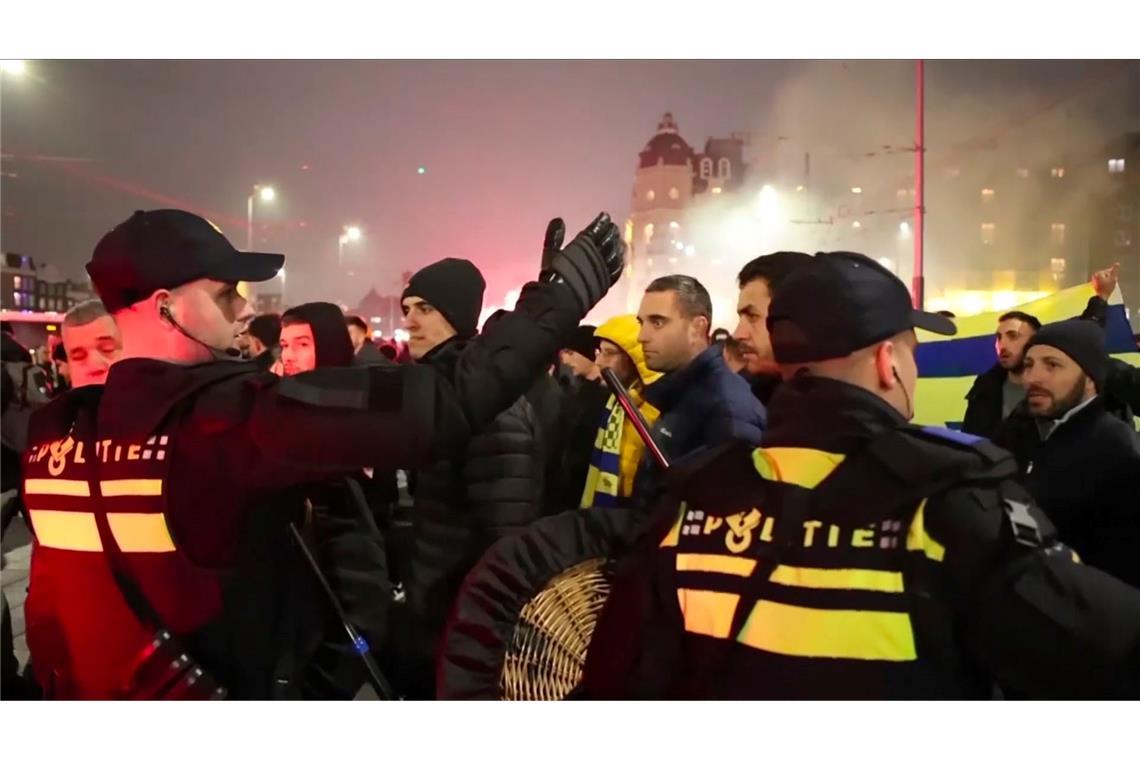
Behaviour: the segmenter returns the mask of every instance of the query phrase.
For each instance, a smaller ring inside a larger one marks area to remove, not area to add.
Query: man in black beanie
[[[1076,550],[1087,563],[1140,587],[1140,458],[1140,438],[1129,424],[1111,415],[1105,408],[1102,392],[1109,363],[1103,329],[1086,320],[1070,320],[1045,326],[1026,345],[1023,380],[1028,395],[1023,407],[1009,417],[996,437],[996,442],[1013,451],[1019,463],[1022,482],[1056,526],[1061,539]]]
[[[402,295],[401,302],[409,337],[408,346],[413,359],[420,360],[452,338],[469,339],[476,335],[485,286],[484,278],[474,264],[465,259],[445,258],[418,271],[410,280]]]
[[[559,361],[573,376],[596,382],[600,380],[600,370],[595,363],[596,354],[599,344],[599,340],[594,334],[596,325],[582,324],[576,329],[572,337],[559,352]]]
[[[393,675],[399,689],[412,698],[430,698],[434,695],[435,657],[448,614],[464,576],[492,543],[504,536],[518,533],[546,512],[547,464],[557,443],[544,431],[544,421],[558,411],[547,405],[559,395],[556,381],[547,374],[539,378],[526,394],[471,437],[463,455],[438,459],[415,471],[412,514],[412,545],[410,568],[404,580],[407,601],[393,613]],[[429,364],[455,377],[460,386],[465,379],[455,365],[466,344],[476,335],[485,283],[480,271],[468,260],[447,258],[425,267],[412,277],[401,297],[410,354],[418,363]]]

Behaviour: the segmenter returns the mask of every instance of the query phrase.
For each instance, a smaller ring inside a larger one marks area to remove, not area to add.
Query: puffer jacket
[[[542,416],[530,399],[558,395],[528,392],[481,430],[473,434],[462,457],[438,460],[417,472],[412,515],[413,551],[410,576],[405,582],[407,601],[426,649],[421,650],[420,655],[432,655],[462,579],[487,548],[499,538],[517,533],[544,514],[545,475],[548,449],[542,433]],[[448,374],[466,342],[454,338],[431,351],[421,361],[439,365]],[[536,384],[557,382],[544,375]]]

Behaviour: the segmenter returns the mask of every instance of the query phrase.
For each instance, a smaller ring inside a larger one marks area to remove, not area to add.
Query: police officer
[[[181,210],[137,212],[101,239],[87,268],[96,289],[121,330],[124,351],[103,385],[75,390],[52,403],[34,417],[24,467],[23,491],[36,540],[26,607],[28,647],[47,695],[59,698],[178,697],[270,697],[297,674],[280,671],[284,627],[296,612],[288,603],[296,590],[282,587],[298,559],[285,525],[299,505],[280,494],[366,467],[404,467],[461,447],[467,435],[511,404],[539,375],[585,313],[602,297],[621,271],[624,249],[617,229],[604,214],[546,262],[539,281],[525,286],[516,308],[466,349],[450,377],[421,365],[320,369],[291,378],[279,378],[249,362],[228,360],[236,329],[251,311],[236,284],[271,279],[285,263],[282,255],[238,252],[210,222]]]
[[[1045,697],[1135,696],[1140,688],[1140,592],[1084,564],[1056,539],[1052,525],[1014,482],[1013,458],[980,438],[911,425],[917,372],[915,327],[952,335],[956,328],[944,317],[913,310],[904,284],[873,260],[857,253],[821,254],[789,276],[773,300],[767,322],[776,358],[786,379],[771,401],[770,425],[759,448],[721,450],[690,472],[677,472],[661,529],[620,567],[588,654],[584,691],[595,697],[765,698],[938,698],[991,696],[994,684],[1009,694]]]

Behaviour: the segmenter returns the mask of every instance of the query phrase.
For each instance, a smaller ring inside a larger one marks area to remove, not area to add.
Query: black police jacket
[[[321,484],[367,467],[413,467],[432,457],[464,449],[469,435],[511,404],[541,372],[581,316],[578,300],[564,285],[527,285],[515,312],[503,316],[491,331],[467,345],[450,377],[431,367],[403,365],[320,369],[292,378],[277,378],[250,362],[217,362],[187,367],[148,359],[126,359],[112,366],[94,412],[98,439],[110,442],[145,442],[160,430],[169,431],[163,504],[166,526],[179,552],[200,573],[213,573],[223,581],[223,618],[185,641],[190,653],[237,697],[266,697],[272,694],[278,661],[272,645],[280,630],[279,606],[266,615],[262,601],[273,606],[289,595],[281,580],[302,561],[286,539],[287,521],[296,516],[296,488]],[[68,435],[73,394],[66,394],[41,411],[39,441],[53,441]],[[100,621],[91,620],[91,636],[114,637],[115,631],[97,630]],[[68,642],[78,650],[93,651],[95,639]],[[42,618],[52,620],[51,599],[44,597]]]
[[[619,570],[592,641],[586,665],[584,692],[592,697],[815,698],[981,697],[990,694],[990,684],[1035,697],[1135,695],[1140,687],[1140,592],[1099,571],[1076,563],[1071,551],[1054,541],[1048,520],[1012,482],[1013,461],[994,446],[906,425],[898,414],[869,392],[835,381],[802,377],[781,387],[769,409],[771,425],[758,452],[729,448],[672,484],[670,506],[681,510],[648,534]]]

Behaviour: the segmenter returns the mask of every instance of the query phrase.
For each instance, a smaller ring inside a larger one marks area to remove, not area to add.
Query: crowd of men
[[[593,326],[578,323],[621,272],[622,243],[604,215],[564,248],[560,223],[548,230],[537,280],[526,287],[515,312],[498,312],[478,328],[486,282],[474,261],[446,257],[414,273],[402,295],[407,345],[373,344],[366,320],[320,301],[255,316],[235,286],[275,275],[282,257],[238,252],[204,221],[182,211],[136,213],[99,242],[88,268],[101,298],[72,308],[44,364],[5,334],[5,484],[22,477],[21,508],[37,538],[26,614],[31,661],[21,675],[4,663],[5,694],[56,697],[195,696],[207,681],[215,693],[248,698],[352,698],[370,678],[369,650],[395,694],[424,700],[436,695],[436,660],[462,580],[491,545],[553,514],[582,509],[625,509],[640,515],[644,565],[615,580],[616,611],[602,617],[583,692],[603,696],[928,696],[988,693],[916,677],[906,660],[938,659],[922,641],[884,654],[862,640],[910,613],[916,639],[952,636],[958,607],[932,620],[872,597],[894,565],[872,563],[852,582],[879,618],[810,618],[803,611],[835,613],[865,600],[839,600],[841,576],[865,565],[811,555],[785,527],[814,515],[811,498],[853,467],[871,434],[902,428],[915,412],[915,327],[954,332],[948,319],[910,310],[904,287],[871,259],[855,254],[761,254],[741,269],[735,330],[718,329],[707,287],[689,275],[660,276],[643,293],[638,311]],[[1096,695],[1132,687],[1140,661],[1139,621],[1101,646],[1115,620],[1140,610],[1140,530],[1140,443],[1132,414],[1140,410],[1140,370],[1108,357],[1103,326],[1116,268],[1095,276],[1097,294],[1080,317],[1047,326],[1022,311],[1003,315],[995,329],[996,365],[974,383],[957,447],[976,449],[994,441],[1014,456],[983,452],[1009,469],[968,477],[1013,488],[1022,522],[959,542],[933,505],[944,492],[909,490],[902,511],[823,518],[817,543],[875,547],[899,540],[856,528],[895,522],[907,549],[987,561],[968,541],[999,542],[1010,531],[1070,588],[1089,582],[1107,599],[1095,619],[1037,633],[1095,652],[1083,686]],[[984,646],[971,651],[1008,694],[1068,693],[1065,667],[1042,689]],[[606,367],[620,380],[668,461],[688,465],[685,480],[668,478],[599,373]],[[163,631],[204,675],[156,685],[146,667],[127,667],[164,651]],[[40,392],[54,397],[11,442],[9,428],[27,423],[26,367],[39,364],[47,377]],[[902,488],[906,472],[848,482],[847,495]],[[765,524],[766,500],[784,505],[778,524]],[[941,510],[969,523],[963,496]],[[935,467],[916,477],[931,489],[944,474]],[[740,646],[764,656],[733,668]],[[296,544],[315,556],[319,573],[308,572]],[[834,680],[819,662],[849,663]],[[891,661],[890,677],[870,674],[877,661]],[[975,671],[964,656],[945,668]],[[670,566],[665,576],[653,571],[665,552]],[[190,249],[195,253],[176,263],[165,254]],[[674,605],[659,616],[648,598]],[[778,551],[745,559],[767,542]],[[695,635],[699,652],[675,643]],[[1106,572],[1087,581],[1085,565]],[[757,562],[772,574],[753,579]]]

